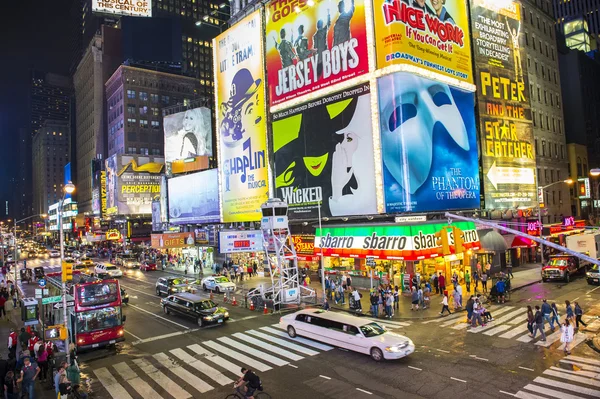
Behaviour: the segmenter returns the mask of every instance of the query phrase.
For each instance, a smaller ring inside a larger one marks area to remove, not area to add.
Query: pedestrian
[[[585,328],[588,325],[584,322],[582,320],[583,311],[577,301],[574,301],[575,309],[574,307],[574,312],[576,319],[576,325],[575,329],[579,331],[579,326],[580,322]]]
[[[446,294],[444,293],[442,293],[443,297],[443,299],[441,303],[442,305],[442,309],[440,313],[440,315],[444,316],[443,315],[445,310],[446,312],[447,310],[448,314],[452,314],[451,313],[448,306],[448,298]]]
[[[385,293],[383,290],[381,285],[380,287],[380,291],[379,289],[377,297],[378,301],[378,313],[382,315],[384,314],[384,308],[385,300],[384,295],[385,297]]]
[[[467,323],[470,323],[472,318],[473,311],[475,300],[474,302],[473,296],[470,296],[466,303],[466,306],[465,306],[467,313]]]
[[[17,382],[21,382],[22,392],[22,396],[26,391],[29,399],[35,399],[35,381],[37,377],[40,372],[40,369],[35,362],[32,362],[30,357],[28,356],[24,358],[24,364],[20,376],[19,380]]]
[[[483,305],[482,305],[480,310],[484,323],[495,320],[493,318],[493,317],[488,309]]]
[[[23,328],[22,326],[21,331],[18,337],[20,345],[22,349],[23,350],[27,349],[29,340],[31,337],[31,335],[26,331],[24,327]]]
[[[17,346],[18,342],[17,339],[17,335],[13,327],[12,329],[11,327],[8,339],[8,345],[7,345],[9,353],[12,353],[15,357],[16,355]]]
[[[484,293],[487,293],[487,281],[488,277],[487,273],[484,272],[481,276],[482,288]]]
[[[476,271],[480,277],[482,274],[482,266],[480,262],[478,261],[476,265]]]
[[[534,321],[533,334],[529,336],[533,338],[535,338],[537,331],[541,331],[540,332],[542,338],[541,341],[544,342],[546,341],[546,337],[544,331],[543,324],[544,318],[539,306],[537,305],[536,304],[535,309],[536,311],[534,315]]]
[[[527,328],[530,333],[531,334],[528,335],[533,336],[533,332],[534,316],[532,308],[529,304],[527,307]]]
[[[438,294],[440,293],[439,286],[439,281],[438,277],[436,273],[434,273],[432,279],[432,283],[435,289],[437,295]]]
[[[439,287],[441,295],[446,295],[445,292],[446,287],[445,284],[445,278],[442,273],[442,272],[439,273],[438,282]]]
[[[335,280],[331,279],[330,283],[331,293],[331,298],[335,300],[336,286]]]
[[[462,305],[463,291],[462,287],[459,283],[456,287],[456,289],[459,295],[459,307],[462,308]]]
[[[418,293],[415,287],[413,286],[411,289],[411,310],[418,310],[419,308],[419,300]]]
[[[482,327],[486,325],[482,319],[482,315],[481,311],[482,307],[478,296],[474,298],[473,312],[471,316],[471,328],[477,327],[478,324],[482,326]]]
[[[13,315],[14,305],[12,300],[6,300],[4,304],[4,310],[6,314],[6,317],[9,322],[13,322]]]
[[[378,317],[378,299],[375,291],[372,291],[370,295],[371,312],[373,317]]]
[[[561,335],[560,339],[563,344],[564,342],[564,352],[567,356],[571,354],[570,349],[570,345],[574,338],[574,329],[568,318],[566,318],[563,323],[561,327]]]
[[[486,273],[489,277],[491,270],[491,265],[488,261],[485,266],[485,275]]]
[[[566,300],[565,299],[566,313],[566,318],[570,320],[570,321],[572,325],[575,321],[575,317],[573,309],[570,303],[570,301]]]
[[[461,300],[460,295],[458,291],[456,286],[455,285],[453,293],[454,307],[455,311],[460,309],[461,308],[460,304]]]
[[[476,270],[473,274],[473,279],[475,284],[474,291],[476,293],[478,288],[478,284],[480,279],[480,275]]]
[[[394,309],[397,310],[399,309],[399,287],[396,285],[394,288],[394,294],[393,292],[394,300]]]
[[[56,396],[57,398],[60,392],[60,381],[61,377],[65,374],[67,365],[67,362],[63,361],[59,365],[54,375],[53,380]]]
[[[346,283],[347,289],[351,291],[352,289],[352,280],[350,275],[348,273],[346,276]]]
[[[470,274],[468,270],[466,270],[465,273],[465,278],[464,276],[466,288],[467,293],[470,293],[471,278]]]
[[[4,391],[6,394],[6,399],[17,399],[19,395],[18,391],[18,387],[17,380],[15,374],[13,370],[9,370],[6,375],[4,379]]]
[[[497,300],[498,304],[503,303],[505,303],[505,283],[503,279],[498,279],[497,284],[496,282]]]
[[[46,381],[48,373],[48,353],[46,349],[46,344],[42,343],[36,353],[37,355],[37,359],[38,367],[39,365],[41,371],[40,380],[42,382]]]
[[[451,279],[452,283],[454,286],[455,288],[458,284],[458,275],[456,271],[454,271],[452,276]]]
[[[512,262],[509,262],[507,265],[507,275],[511,277],[512,278],[514,278],[514,276],[512,272],[513,267]]]
[[[361,294],[358,292],[356,288],[353,288],[352,294],[357,312],[362,312]]]
[[[426,309],[430,307],[431,288],[428,282],[427,282],[424,289],[423,290],[424,301],[423,302],[423,309]],[[396,285],[395,300],[395,305],[397,309],[399,305],[399,303],[397,297],[398,297],[397,290],[398,287]]]
[[[345,291],[343,286],[342,285],[338,285],[337,288],[339,296],[339,301],[341,301],[341,304],[344,305],[345,305]]]
[[[386,302],[385,306],[386,312],[386,317],[391,319],[393,315],[393,307],[394,299],[392,293],[388,291],[386,294]]]
[[[545,321],[549,323],[551,330],[554,331],[555,329],[554,325],[554,321],[552,307],[547,303],[547,299],[544,298],[543,301],[541,308],[541,311],[543,315]]]
[[[423,310],[424,308],[424,295],[423,290],[421,286],[419,286],[417,291],[418,297],[419,303],[418,301],[418,306],[420,306]]]
[[[559,315],[558,309],[557,308],[556,303],[553,302],[551,305],[552,321],[556,323],[557,326],[560,326]]]

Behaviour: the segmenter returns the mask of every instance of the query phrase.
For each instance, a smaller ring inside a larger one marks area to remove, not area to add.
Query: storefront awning
[[[528,238],[510,234],[503,236],[508,248],[531,248],[536,246],[537,244],[536,242]]]
[[[322,252],[325,256],[335,256],[353,258],[360,258],[373,257],[378,259],[420,260],[442,256],[442,249],[435,234],[450,226],[446,223],[428,223],[430,224],[406,225],[370,225],[339,227],[331,227],[318,229],[315,237],[314,252],[316,256]],[[451,225],[458,228],[462,231],[465,250],[476,250],[480,248],[480,238],[473,222],[456,222]],[[447,231],[451,254],[455,251],[453,238],[451,231]]]
[[[506,251],[508,247],[503,236],[496,231],[492,229],[485,229],[478,231],[479,236],[482,250],[484,251],[495,252],[500,253]]]

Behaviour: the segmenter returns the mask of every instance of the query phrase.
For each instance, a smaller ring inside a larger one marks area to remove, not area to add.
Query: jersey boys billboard
[[[480,208],[480,191],[477,138],[474,111],[474,93],[452,88],[448,85],[404,72],[399,72],[378,79],[379,99],[379,112],[385,205],[387,213],[438,211],[450,209]]]
[[[322,217],[373,214],[377,213],[371,110],[370,106],[371,100],[370,87],[367,83],[273,114],[273,144],[276,184],[276,196],[287,202],[289,206],[288,214],[290,218],[317,219],[320,205]]]
[[[213,40],[215,77],[215,100],[218,108],[217,117],[217,131],[220,165],[219,170],[222,205],[221,209],[223,222],[259,221],[261,217],[260,205],[268,199],[268,166],[266,138],[265,97],[263,62],[261,12],[256,11]]]
[[[462,0],[374,0],[373,4],[377,69],[399,64],[406,64],[440,74],[453,79],[472,84],[473,80],[471,68],[471,52],[466,1]]]
[[[302,0],[291,2],[284,0],[275,0],[270,2],[266,8],[266,57],[271,107],[319,89],[359,76],[368,72],[367,36],[366,29],[364,0],[316,0],[312,1]]]
[[[537,206],[537,192],[535,174],[536,163],[533,142],[533,130],[526,60],[523,56],[521,42],[522,37],[520,6],[515,2],[503,2],[503,9],[490,0],[473,0],[472,5],[473,36],[480,119],[482,166],[486,209],[496,209]]]

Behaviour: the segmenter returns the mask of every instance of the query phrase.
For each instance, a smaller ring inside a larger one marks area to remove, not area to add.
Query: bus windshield
[[[106,329],[120,326],[122,323],[121,311],[120,307],[107,307],[105,308],[81,312],[76,313],[77,319],[77,333],[89,333],[94,331]]]
[[[118,300],[118,292],[117,283],[113,282],[102,282],[100,283],[95,283],[91,284],[79,285],[76,287],[78,304],[79,306],[86,307],[112,303]]]

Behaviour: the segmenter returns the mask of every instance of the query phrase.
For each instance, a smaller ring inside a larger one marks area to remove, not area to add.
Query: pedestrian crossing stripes
[[[545,370],[540,377],[537,377],[513,396],[523,399],[543,399],[547,398],[572,399],[584,399],[593,397],[596,398],[600,397],[600,361],[594,359],[568,355],[565,359],[560,360],[560,367],[553,366]]]
[[[105,397],[116,399],[127,399],[141,397],[145,399],[159,399],[167,397],[178,399],[188,399],[233,383],[240,375],[240,371],[243,366],[262,372],[268,371],[333,349],[333,347],[302,337],[290,338],[286,332],[281,330],[278,324],[254,330],[248,330],[155,354],[122,362],[93,370],[96,379],[94,390],[106,392]],[[388,328],[400,328],[410,323],[388,321]]]

